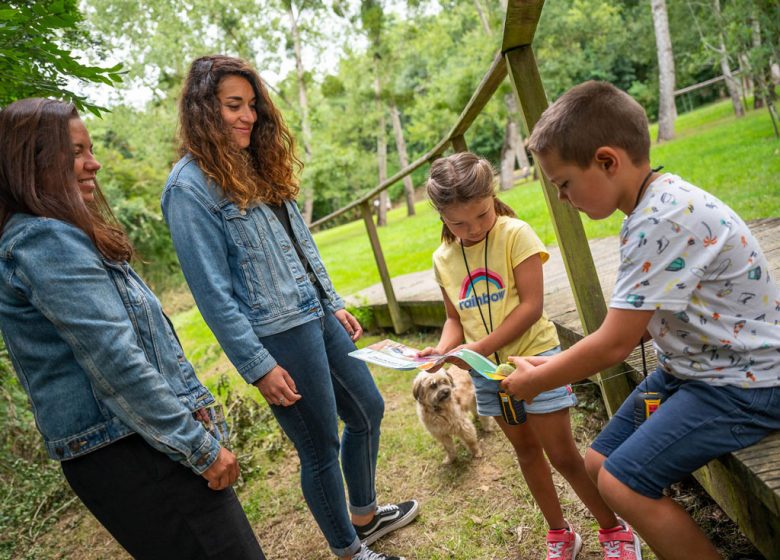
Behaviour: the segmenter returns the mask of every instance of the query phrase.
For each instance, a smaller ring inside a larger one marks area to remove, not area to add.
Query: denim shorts
[[[715,386],[702,381],[682,380],[658,369],[645,379],[621,406],[605,428],[591,444],[593,450],[607,457],[603,466],[607,471],[633,490],[647,497],[659,499],[665,487],[680,480],[716,457],[754,444],[773,431],[780,429],[780,387],[749,389],[727,386]],[[638,391],[653,391],[661,393],[665,399],[657,410],[636,429],[633,419],[635,396]]]
[[[577,404],[577,398],[570,386],[566,386],[540,393],[531,403],[525,403],[526,412],[530,414],[546,414],[572,407]],[[478,416],[502,416],[498,395],[501,386],[498,381],[489,380],[475,371],[470,371],[476,394]],[[560,346],[538,354],[538,356],[548,356],[560,353]]]

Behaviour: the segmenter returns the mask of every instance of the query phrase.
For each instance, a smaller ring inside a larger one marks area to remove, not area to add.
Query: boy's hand
[[[516,368],[514,372],[500,382],[501,388],[517,400],[523,400],[528,403],[532,402],[539,392],[534,386],[533,380],[534,376],[533,373],[535,366],[545,362],[545,360],[540,361],[539,357],[527,358],[511,356],[508,359]]]

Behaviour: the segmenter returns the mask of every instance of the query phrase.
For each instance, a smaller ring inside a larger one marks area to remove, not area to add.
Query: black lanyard
[[[479,298],[474,285],[474,280],[471,273],[465,252],[465,249],[462,240],[460,240],[460,245],[465,266],[468,274],[469,280],[483,325],[488,336],[493,330],[492,311],[491,309],[489,288],[490,284],[488,274],[488,244],[489,230],[485,238],[484,265],[485,280],[487,285],[486,294],[488,313],[489,327],[480,305]],[[497,366],[500,363],[500,359],[497,351],[494,354]]]

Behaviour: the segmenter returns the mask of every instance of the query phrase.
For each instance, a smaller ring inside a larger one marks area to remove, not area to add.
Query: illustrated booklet
[[[508,375],[496,371],[498,366],[484,356],[467,349],[456,350],[442,355],[430,355],[422,357],[417,356],[418,350],[392,340],[386,339],[361,349],[353,351],[349,355],[363,361],[391,369],[402,370],[412,370],[417,369],[426,370],[442,364],[451,358],[456,358],[466,363],[470,367],[486,378],[499,381],[503,379]]]

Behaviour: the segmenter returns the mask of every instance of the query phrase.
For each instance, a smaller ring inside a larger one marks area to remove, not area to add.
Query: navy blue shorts
[[[728,386],[714,386],[701,381],[681,380],[658,369],[640,384],[619,409],[590,447],[607,458],[603,466],[607,471],[636,492],[651,498],[660,498],[665,487],[680,480],[716,457],[754,444],[773,431],[780,429],[780,387],[753,389],[745,389]],[[663,394],[665,399],[656,412],[636,429],[633,418],[635,395],[638,391],[655,391]]]

